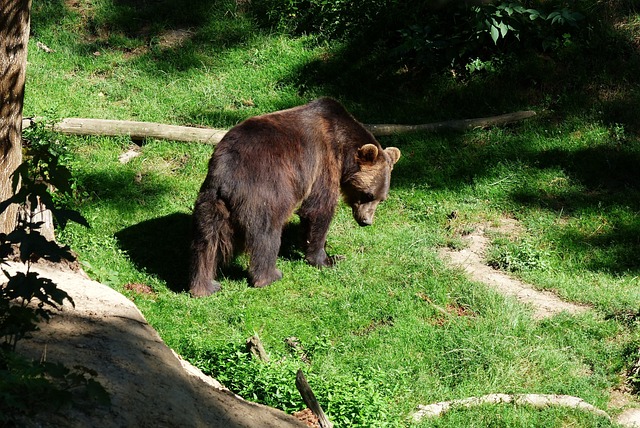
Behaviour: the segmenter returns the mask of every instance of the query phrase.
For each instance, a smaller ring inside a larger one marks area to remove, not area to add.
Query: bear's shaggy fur
[[[263,287],[283,277],[276,265],[283,227],[295,211],[299,215],[305,246],[305,259],[316,267],[331,266],[335,260],[325,253],[326,238],[341,190],[345,200],[352,208],[354,219],[363,226],[372,224],[376,206],[388,196],[391,170],[400,157],[400,150],[392,147],[383,150],[374,137],[335,100],[324,97],[305,105],[247,119],[230,130],[215,149],[194,208],[190,284],[190,292],[194,297],[206,296],[221,289],[215,278],[218,263],[229,261],[235,250],[245,249],[250,256],[249,279],[254,287]]]

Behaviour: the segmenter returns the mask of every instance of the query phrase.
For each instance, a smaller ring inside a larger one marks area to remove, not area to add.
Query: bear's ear
[[[358,149],[357,158],[360,163],[373,163],[377,159],[378,153],[378,148],[373,144],[366,144]]]
[[[396,163],[400,158],[401,157],[401,153],[399,149],[395,147],[389,147],[385,149],[385,151],[390,158],[391,159],[391,163],[392,165]]]

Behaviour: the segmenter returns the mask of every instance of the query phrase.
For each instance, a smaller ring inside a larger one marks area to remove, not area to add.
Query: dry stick
[[[427,405],[418,405],[418,411],[414,413],[412,417],[415,422],[419,422],[423,417],[438,417],[452,409],[458,407],[469,408],[485,404],[491,404],[512,403],[518,405],[529,405],[538,408],[543,408],[554,406],[573,408],[587,411],[610,420],[610,416],[605,412],[588,403],[582,399],[577,397],[565,395],[537,394],[490,394],[479,397],[473,397],[443,402]]]
[[[206,143],[216,145],[228,131],[223,129],[188,127],[184,126],[168,125],[159,123],[97,119],[67,118],[53,125],[53,130],[64,134],[85,135],[129,136],[133,139],[157,138],[178,141]],[[503,125],[535,116],[535,111],[522,111],[491,117],[448,121],[436,123],[413,125],[376,124],[364,125],[376,136],[384,136],[396,133],[403,133],[421,131],[460,130],[491,126]],[[33,125],[38,119],[28,118],[22,121],[23,129]]]
[[[308,408],[318,417],[320,428],[333,428],[333,424],[328,419],[317,400],[306,379],[301,369],[298,369],[296,377],[296,386]]]

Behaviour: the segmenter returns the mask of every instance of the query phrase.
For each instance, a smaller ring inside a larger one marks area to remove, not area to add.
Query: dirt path
[[[534,318],[540,319],[552,316],[561,312],[568,312],[574,314],[583,312],[589,309],[589,307],[565,301],[550,292],[536,290],[532,286],[493,268],[485,264],[485,252],[491,242],[484,232],[491,227],[487,225],[476,227],[473,233],[465,237],[469,244],[467,248],[458,251],[447,248],[441,249],[440,254],[442,258],[449,261],[452,265],[463,268],[471,279],[488,285],[504,295],[514,297],[520,302],[530,305],[534,312]],[[492,229],[499,231],[507,232],[516,230],[518,227],[514,220],[505,218],[499,226]]]
[[[510,276],[485,264],[485,253],[490,244],[490,240],[486,235],[486,231],[491,230],[511,235],[519,233],[520,225],[514,219],[503,219],[498,226],[482,225],[476,228],[474,232],[465,237],[469,244],[467,248],[458,251],[446,248],[440,250],[440,256],[452,265],[463,269],[472,280],[486,284],[505,296],[513,297],[522,303],[530,306],[533,310],[533,317],[538,320],[550,317],[562,312],[573,314],[583,313],[591,309],[587,306],[565,301],[550,292],[535,290],[533,286]],[[621,426],[628,428],[640,428],[640,405],[632,395],[616,389],[611,394],[609,406],[615,413],[620,412],[614,420]]]

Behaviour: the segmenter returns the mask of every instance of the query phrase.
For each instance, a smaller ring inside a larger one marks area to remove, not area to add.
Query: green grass
[[[347,256],[333,269],[318,270],[305,264],[295,243],[296,218],[286,232],[279,264],[285,278],[264,289],[247,288],[245,256],[221,271],[223,291],[206,299],[192,299],[185,293],[190,215],[212,148],[195,144],[148,141],[140,148],[141,155],[123,166],[117,159],[132,143],[126,138],[58,137],[72,152],[71,168],[79,183],[75,207],[91,222],[90,230],[73,224],[57,234],[76,251],[88,274],[132,298],[169,346],[246,397],[293,412],[303,406],[294,386],[295,370],[302,367],[328,415],[340,426],[405,426],[416,405],[493,393],[542,393],[575,395],[615,415],[608,405],[609,393],[623,384],[623,375],[638,358],[639,246],[638,121],[623,107],[638,104],[638,53],[627,61],[628,71],[615,69],[613,59],[595,57],[603,66],[593,71],[589,58],[532,57],[499,72],[457,79],[449,75],[418,78],[350,63],[342,44],[319,42],[311,36],[292,38],[258,29],[249,17],[236,13],[232,2],[197,2],[188,13],[165,1],[155,10],[102,0],[70,8],[56,1],[35,2],[24,114],[57,118],[75,116],[228,127],[249,116],[301,104],[320,95],[336,96],[363,122],[415,123],[485,115],[529,108],[539,111],[538,118],[506,128],[442,134],[418,134],[380,138],[383,146],[398,146],[404,153],[393,174],[390,198],[379,207],[374,226],[360,229],[341,203],[328,236],[328,252]],[[579,316],[559,315],[544,321],[532,320],[532,311],[449,268],[436,256],[440,246],[464,246],[462,237],[479,223],[504,217],[517,218],[524,232],[512,240],[497,235],[491,256],[518,277],[569,300],[590,305],[594,310]],[[504,405],[455,410],[439,419],[423,421],[419,426],[613,426],[610,422],[585,412],[557,408],[542,410]],[[245,340],[255,333],[261,337],[273,363],[261,364],[248,360],[242,352]],[[186,28],[189,35],[177,45],[166,43],[167,31]],[[305,362],[283,342],[297,336],[309,362]],[[154,295],[140,295],[125,289],[131,282],[151,285]],[[49,54],[35,47],[38,40],[56,51]]]

